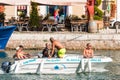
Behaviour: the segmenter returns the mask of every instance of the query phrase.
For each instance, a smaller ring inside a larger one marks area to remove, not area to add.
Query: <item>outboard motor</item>
[[[9,73],[11,64],[11,62],[10,62],[7,61],[3,62],[1,66],[2,69],[5,73]]]

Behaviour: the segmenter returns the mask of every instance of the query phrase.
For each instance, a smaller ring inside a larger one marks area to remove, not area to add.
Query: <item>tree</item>
[[[30,19],[30,26],[35,28],[39,27],[39,21],[40,21],[38,13],[37,6],[38,6],[37,3],[35,3],[31,2],[31,6]]]
[[[94,19],[97,20],[101,20],[103,17],[103,12],[98,8],[100,5],[102,1],[100,0],[96,0],[94,8],[95,13],[94,14]]]

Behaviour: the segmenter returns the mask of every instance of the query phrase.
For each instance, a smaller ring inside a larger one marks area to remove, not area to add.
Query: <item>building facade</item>
[[[81,15],[86,15],[86,3],[81,3],[83,4],[71,5],[64,6],[62,5],[57,6],[53,5],[55,6],[49,5],[49,6],[44,4],[44,5],[39,4],[38,9],[39,15],[46,16],[44,15],[50,14],[51,18],[53,18],[54,12],[56,9],[60,9],[59,14],[61,18],[63,18],[70,15],[75,15],[79,17],[81,17]],[[15,5],[4,5],[0,6],[0,9],[2,12],[3,10],[6,15],[6,19],[8,19],[12,17],[15,17],[16,19],[20,17],[21,16],[28,16],[29,18],[30,14],[30,8],[31,8],[30,4],[30,0],[20,0],[20,3],[18,0],[14,0],[17,1]],[[103,0],[102,1],[102,3],[99,7],[100,9],[104,11],[106,9],[107,9],[108,2],[106,2]]]
[[[51,14],[50,15],[52,19],[54,15],[54,11],[57,9],[60,9],[59,14],[61,18],[66,17],[64,16],[75,15],[81,17],[81,15],[85,15],[85,4],[80,4],[82,5],[72,6],[54,6],[50,5],[52,6],[43,5],[39,5],[38,8],[39,15],[46,16],[47,14]],[[24,16],[28,16],[29,18],[30,14],[30,10],[31,6],[29,5],[19,5],[9,6],[7,5],[3,7],[5,8],[4,11],[5,15],[6,13],[6,19],[8,19],[12,17],[15,17],[16,19],[23,15]]]

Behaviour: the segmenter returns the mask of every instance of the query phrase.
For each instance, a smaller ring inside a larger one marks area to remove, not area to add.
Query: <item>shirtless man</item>
[[[66,52],[66,50],[64,46],[58,41],[56,40],[52,37],[51,36],[50,40],[52,44],[52,48],[51,55],[49,57],[53,56],[55,48],[57,48],[58,51],[57,54],[59,58],[63,58]]]
[[[31,56],[27,53],[23,51],[23,47],[24,46],[20,45],[16,48],[16,52],[14,56],[12,57],[14,58],[21,59],[30,58]]]
[[[85,50],[84,48],[83,57],[86,58],[92,58],[94,56],[94,52],[90,43],[87,43]]]

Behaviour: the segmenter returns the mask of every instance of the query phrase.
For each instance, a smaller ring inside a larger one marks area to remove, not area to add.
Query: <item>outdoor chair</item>
[[[25,23],[24,22],[20,28],[20,31],[24,30],[22,29],[24,28],[28,31],[29,31],[28,28],[29,22],[27,20]]]
[[[54,20],[49,20],[42,22],[42,28],[43,26],[42,30],[43,32],[45,28],[48,29],[48,30],[50,33],[52,29],[56,29],[54,30],[58,31],[57,28],[57,23],[54,22]]]
[[[46,28],[50,33],[50,29],[47,23],[47,21],[43,21],[42,24],[42,33]]]
[[[76,24],[71,24],[71,31],[73,32],[74,31],[78,31],[78,25]]]
[[[55,29],[57,31],[59,30],[57,28],[58,24],[54,23],[56,24],[52,24],[51,29]]]
[[[85,23],[83,23],[79,25],[78,30],[81,32],[85,31],[86,33],[87,31],[87,27]]]

